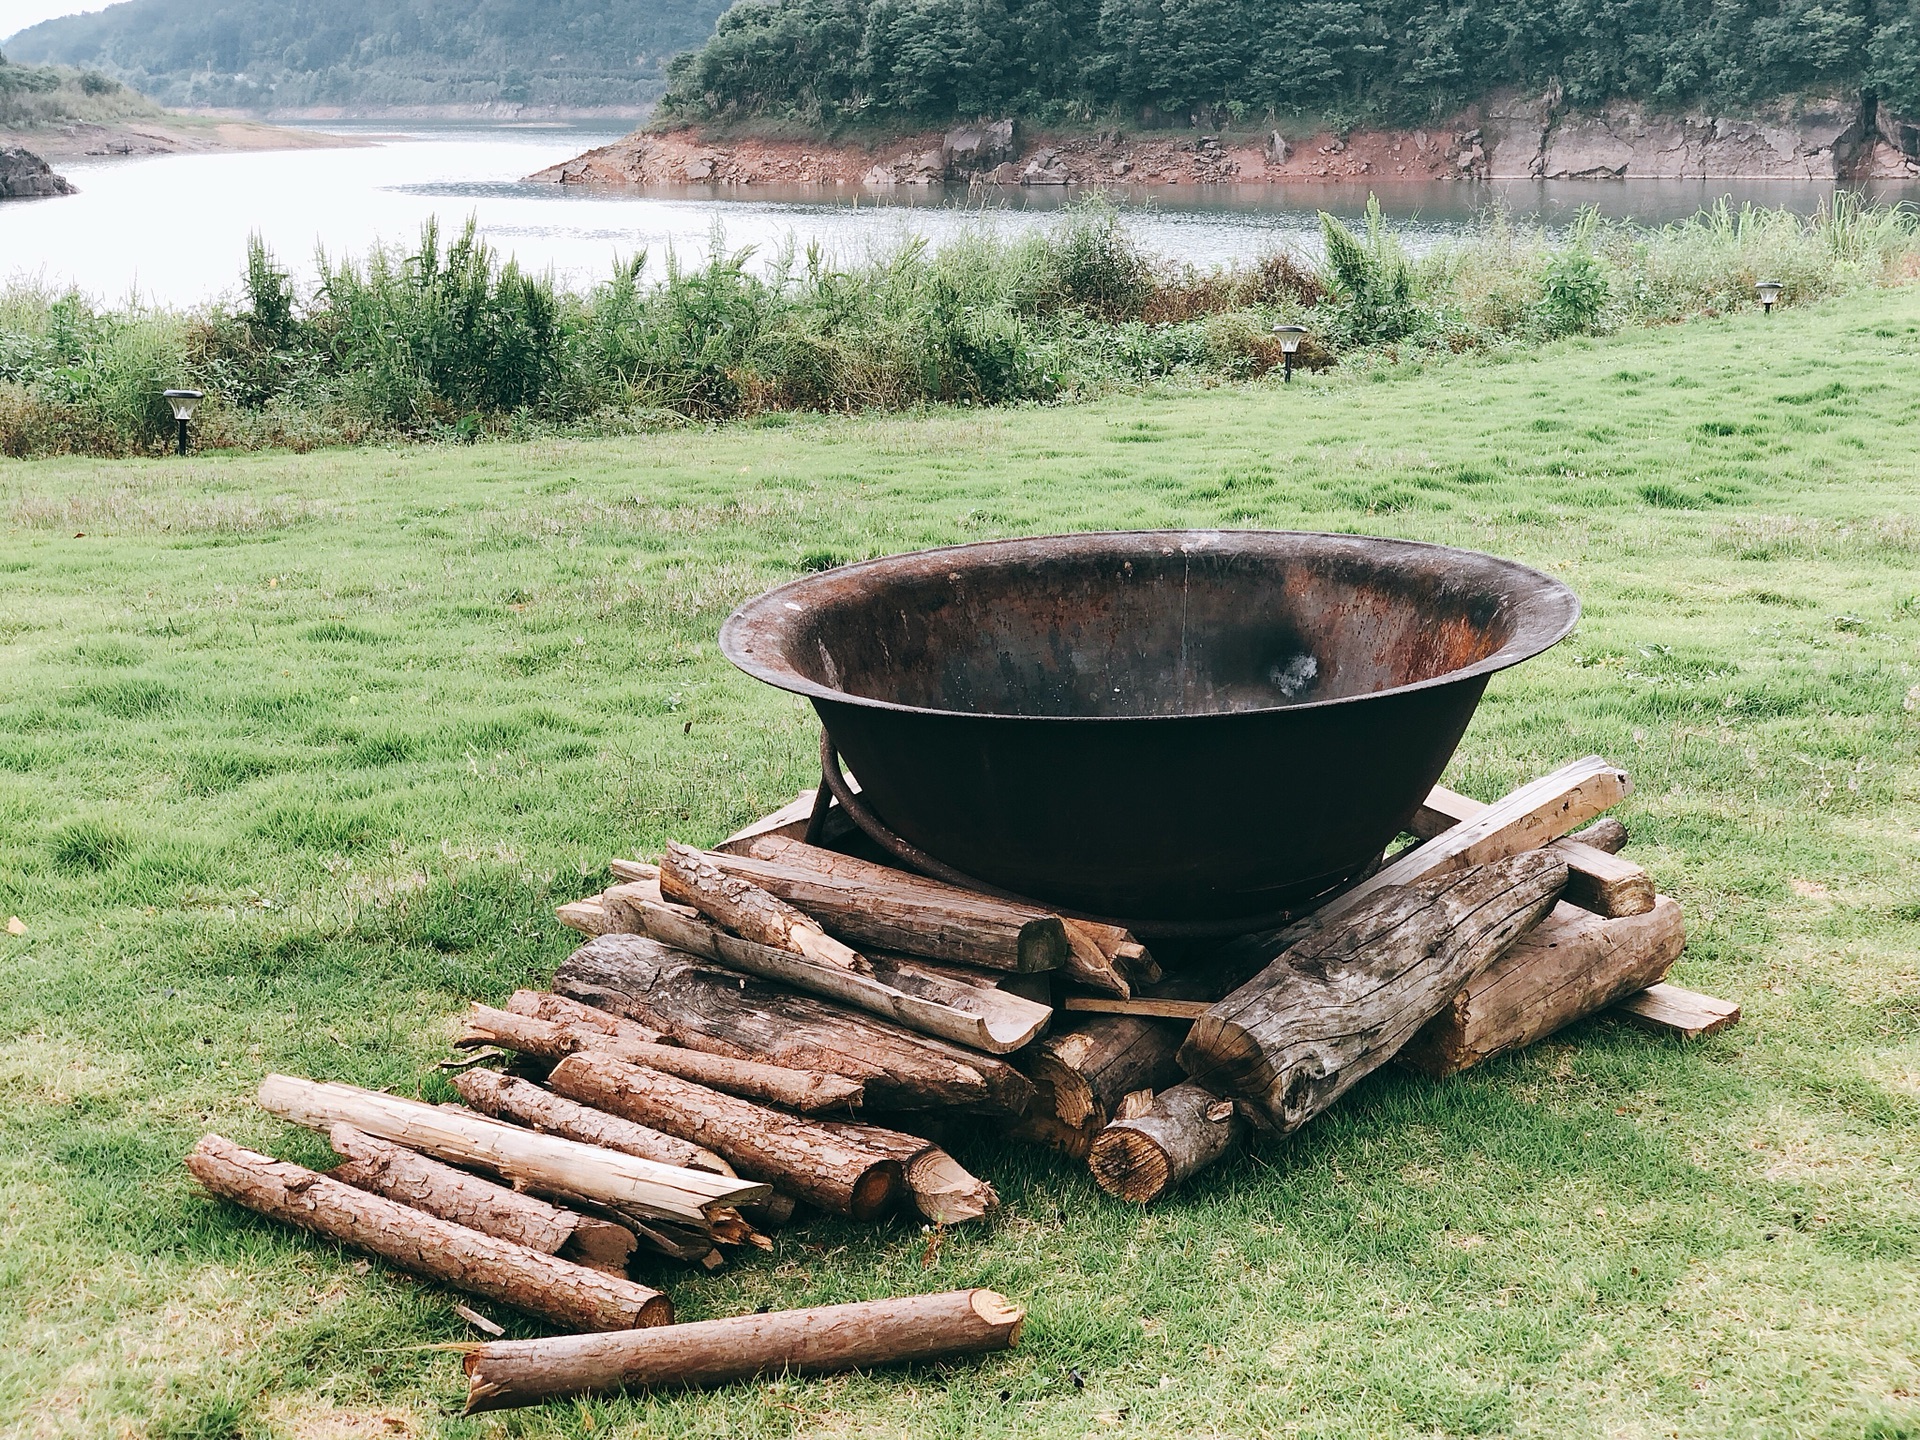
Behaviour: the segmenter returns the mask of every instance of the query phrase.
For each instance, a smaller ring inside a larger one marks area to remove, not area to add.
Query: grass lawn
[[[816,420],[639,439],[157,462],[0,462],[0,913],[25,923],[0,943],[0,1429],[19,1436],[1038,1436],[1917,1436],[1920,1415],[1920,289],[1387,374],[1116,398],[1075,408]],[[462,1421],[455,1359],[412,1347],[469,1336],[448,1295],[203,1198],[179,1159],[207,1129],[311,1164],[324,1146],[255,1110],[249,1096],[269,1068],[448,1098],[432,1070],[462,1004],[544,981],[571,945],[550,907],[605,885],[607,856],[714,838],[809,784],[816,734],[802,706],[731,671],[713,641],[732,604],[808,566],[939,543],[1060,529],[1189,525],[1349,528],[1489,549],[1564,576],[1587,605],[1571,640],[1492,686],[1447,782],[1483,799],[1589,750],[1633,771],[1632,851],[1687,908],[1692,942],[1673,979],[1743,1001],[1746,1020],[1717,1039],[1680,1046],[1602,1019],[1442,1085],[1384,1072],[1299,1136],[1220,1167],[1150,1213],[1103,1199],[1080,1169],[979,1136],[956,1148],[1008,1201],[997,1225],[930,1241],[917,1225],[803,1224],[717,1277],[659,1270],[684,1318],[979,1283],[1031,1305],[1022,1348],[981,1364],[576,1404]]]

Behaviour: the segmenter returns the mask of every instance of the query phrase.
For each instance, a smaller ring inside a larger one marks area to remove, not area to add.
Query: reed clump
[[[1648,228],[1588,214],[1557,232],[1488,211],[1458,239],[1414,256],[1372,205],[1357,230],[1323,214],[1319,254],[1274,251],[1244,264],[1204,270],[1145,252],[1120,209],[1099,196],[1070,209],[1050,228],[1010,239],[982,226],[937,249],[917,237],[852,262],[790,244],[769,258],[727,247],[717,232],[703,256],[632,257],[587,291],[574,293],[497,255],[469,225],[450,239],[430,223],[414,250],[379,249],[360,260],[318,257],[318,283],[305,295],[257,239],[235,296],[188,312],[138,306],[109,309],[28,283],[0,292],[0,454],[151,454],[167,445],[173,428],[160,391],[175,386],[208,391],[196,430],[202,448],[310,448],[380,439],[459,440],[546,430],[596,434],[789,410],[844,411],[1053,401],[1169,378],[1208,383],[1256,378],[1281,364],[1275,324],[1304,323],[1312,333],[1297,360],[1311,368],[1516,345],[1723,313],[1752,305],[1756,279],[1781,278],[1793,305],[1920,275],[1920,218],[1908,207],[1870,207],[1842,193],[1812,215],[1723,203],[1677,223]]]

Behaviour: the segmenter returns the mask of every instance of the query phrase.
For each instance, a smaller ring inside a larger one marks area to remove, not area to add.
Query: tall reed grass
[[[148,308],[101,309],[79,295],[20,284],[0,293],[0,454],[137,454],[162,449],[172,431],[159,391],[176,386],[208,391],[197,429],[202,447],[300,449],[380,438],[456,439],[548,429],[593,432],[726,420],[769,411],[899,409],[934,403],[1044,402],[1172,377],[1207,383],[1261,376],[1281,361],[1272,326],[1300,322],[1312,331],[1300,359],[1311,368],[1512,345],[1727,312],[1752,304],[1756,279],[1781,278],[1791,304],[1920,276],[1920,217],[1906,207],[1869,207],[1842,193],[1812,215],[1724,203],[1660,228],[1607,221],[1590,211],[1558,233],[1489,210],[1457,240],[1413,257],[1372,205],[1358,233],[1323,214],[1324,253],[1315,259],[1276,250],[1249,263],[1207,271],[1144,252],[1121,210],[1098,196],[1065,212],[1051,228],[1010,239],[978,229],[936,250],[917,238],[854,264],[790,244],[762,266],[715,235],[704,256],[634,257],[582,294],[500,259],[469,225],[450,241],[430,223],[415,250],[379,249],[362,259],[319,257],[317,285],[305,296],[256,239],[235,297],[187,312]]]

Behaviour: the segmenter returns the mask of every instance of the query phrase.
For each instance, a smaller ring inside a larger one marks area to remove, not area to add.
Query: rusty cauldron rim
[[[1446,686],[1511,668],[1546,652],[1573,631],[1582,610],[1577,596],[1563,581],[1525,564],[1487,553],[1422,541],[1334,532],[1215,528],[1091,531],[980,541],[873,558],[798,577],[742,603],[722,625],[717,642],[723,655],[741,671],[776,688],[818,700],[877,710],[967,719],[1001,719],[1036,724],[1178,724],[1214,716],[1234,718],[1325,709]],[[1018,562],[1027,556],[1040,561],[1076,551],[1096,551],[1117,542],[1212,542],[1230,538],[1285,539],[1329,542],[1331,546],[1452,556],[1483,573],[1497,572],[1513,582],[1519,601],[1514,633],[1498,650],[1471,664],[1406,684],[1323,699],[1221,712],[1103,715],[1038,715],[976,710],[951,710],[875,698],[825,686],[795,668],[784,656],[769,662],[755,653],[754,638],[779,634],[803,611],[795,599],[826,588],[843,594],[848,583],[860,584],[857,593],[871,595],[867,579],[950,568],[956,556]]]

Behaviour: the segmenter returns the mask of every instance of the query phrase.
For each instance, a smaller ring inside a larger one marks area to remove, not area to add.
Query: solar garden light
[[[177,453],[182,456],[187,455],[189,424],[198,402],[205,398],[203,391],[186,389],[170,389],[163,392],[163,396],[169,403],[177,423]]]
[[[1294,367],[1294,358],[1302,340],[1308,332],[1305,327],[1294,325],[1276,325],[1273,330],[1280,342],[1283,353],[1283,383],[1290,383]]]
[[[1756,291],[1764,313],[1769,315],[1780,297],[1785,287],[1782,281],[1775,279],[1763,279],[1756,282]]]

